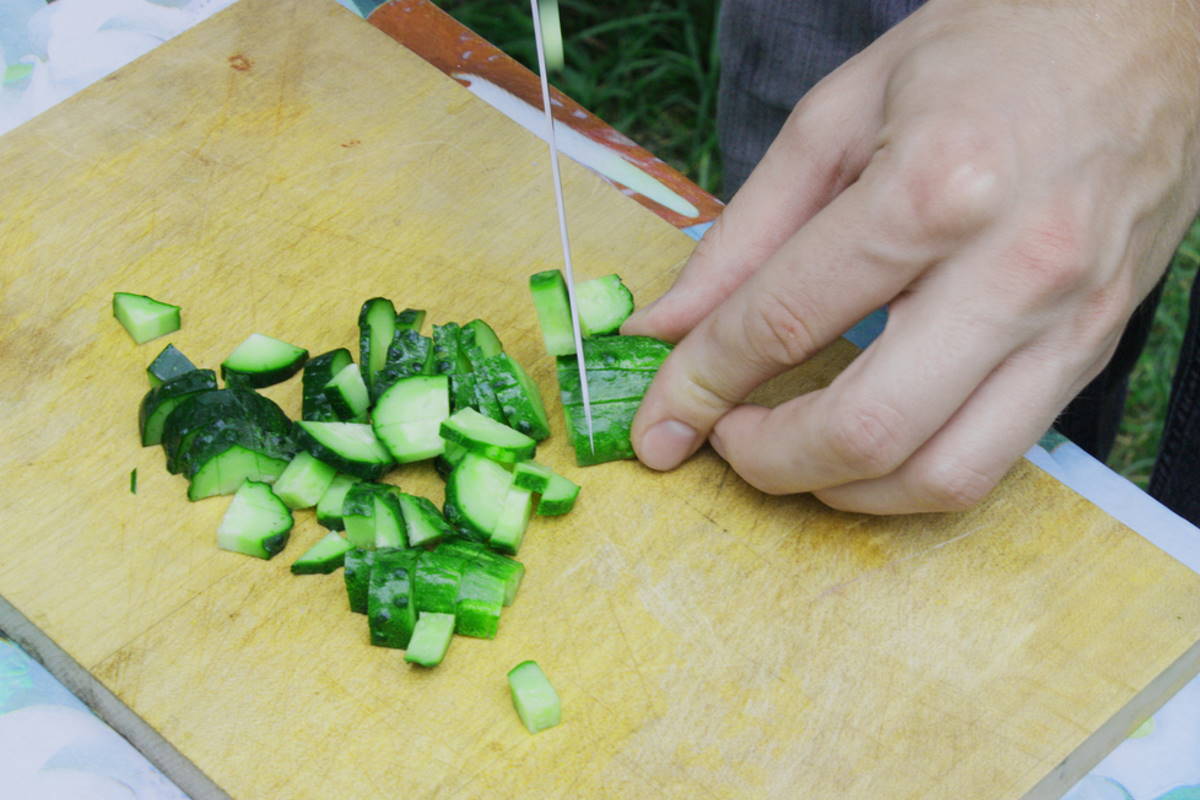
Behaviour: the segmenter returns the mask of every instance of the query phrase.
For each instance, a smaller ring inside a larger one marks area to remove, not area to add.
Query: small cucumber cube
[[[419,612],[434,612],[454,614],[463,571],[469,564],[466,560],[454,555],[431,552],[421,552],[417,558],[415,572],[415,597],[416,607]]]
[[[397,496],[389,489],[376,490],[374,500],[374,544],[377,549],[407,547],[403,514]]]
[[[421,611],[419,615],[405,654],[405,661],[427,667],[434,667],[441,663],[450,644],[455,626],[455,618],[453,614]]]
[[[344,529],[342,510],[346,495],[354,484],[362,480],[354,476],[338,473],[318,501],[316,512],[318,523],[331,530],[340,530]]]
[[[221,365],[222,378],[228,383],[239,383],[256,388],[266,387],[286,380],[301,369],[308,357],[308,350],[266,335],[254,333],[237,346]]]
[[[396,329],[396,311],[391,301],[380,296],[366,301],[361,308],[358,321],[360,333],[360,358],[359,363],[365,383],[369,389],[373,391],[376,377],[383,368],[387,360],[387,353]]]
[[[344,348],[338,348],[309,359],[303,367],[302,386],[302,406],[301,419],[317,421],[350,421],[337,414],[325,394],[325,387],[339,372],[353,362],[350,352]]]
[[[293,574],[327,574],[332,572],[343,565],[345,554],[353,547],[348,541],[337,533],[331,531],[318,541],[292,564],[290,569]]]
[[[357,549],[371,549],[376,547],[376,495],[380,484],[361,482],[351,487],[343,500],[342,517],[347,538]]]
[[[180,351],[172,344],[168,344],[147,367],[147,376],[151,387],[161,386],[166,381],[198,368]]]
[[[180,329],[180,307],[159,301],[144,295],[124,292],[114,292],[112,306],[114,316],[138,345]]]
[[[336,373],[323,388],[323,394],[339,421],[366,422],[368,418],[368,410],[370,402],[367,388],[362,378],[361,371],[355,364],[349,363]]]
[[[315,507],[333,483],[337,473],[333,467],[320,461],[307,452],[302,451],[295,456],[275,482],[273,486],[273,492],[293,510]]]
[[[514,486],[509,487],[489,540],[493,548],[505,553],[516,554],[520,547],[532,510],[532,491]]]
[[[490,639],[496,636],[506,593],[505,581],[478,563],[470,563],[462,574],[456,606],[456,623],[455,632],[461,635]]]
[[[293,523],[291,511],[272,491],[268,484],[255,481],[245,481],[234,495],[217,532],[217,543],[220,548],[268,560],[282,550],[287,543]]]
[[[515,465],[514,472],[514,486],[540,494],[544,491],[555,473],[549,468],[534,461],[523,461]]]
[[[503,352],[503,347],[496,333],[487,323],[480,319],[475,319],[463,326],[468,332],[468,337],[481,352],[484,357],[491,357]]]
[[[397,491],[396,495],[402,510],[406,531],[406,537],[410,548],[435,544],[452,535],[453,529],[446,521],[433,503],[426,498]]]
[[[417,552],[406,550],[377,550],[368,585],[367,611],[371,645],[405,649],[409,644],[416,622],[416,610],[414,600],[414,569]]]
[[[537,514],[543,516],[553,516],[566,514],[573,509],[576,500],[580,491],[580,486],[560,475],[553,473],[547,486],[543,491],[536,510]]]
[[[194,501],[217,495],[234,494],[246,480],[265,483],[273,482],[283,472],[291,458],[275,458],[238,444],[222,444],[219,452],[215,450],[205,456],[198,458],[189,482],[188,499]]]
[[[371,569],[374,563],[377,550],[350,549],[344,553],[344,579],[347,592],[349,607],[352,612],[364,614],[368,613],[368,592]]]
[[[424,323],[427,311],[419,309],[407,308],[396,314],[395,324],[396,330],[409,330],[419,332]]]
[[[529,436],[483,415],[473,409],[459,409],[441,424],[440,432],[443,439],[460,445],[467,450],[499,463],[510,464],[533,457],[537,442]]]
[[[546,350],[551,356],[564,356],[574,354],[575,349],[569,299],[565,280],[560,270],[555,269],[536,273],[530,277],[530,290]]]
[[[561,700],[540,666],[534,661],[530,660],[521,663],[508,672],[507,676],[512,695],[514,706],[522,722],[532,735],[561,723]]]
[[[441,542],[434,552],[455,554],[467,559],[483,571],[493,576],[502,582],[504,588],[503,605],[512,605],[524,575],[525,569],[522,563],[511,558],[496,553],[482,543],[457,538]]]

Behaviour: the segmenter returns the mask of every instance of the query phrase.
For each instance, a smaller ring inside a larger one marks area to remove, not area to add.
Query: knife
[[[589,443],[592,453],[595,452],[593,422],[586,368],[586,359],[582,346],[582,338],[577,304],[563,194],[560,175],[554,123],[547,76],[545,48],[538,0],[530,0],[538,62],[543,108],[546,124],[546,137],[549,149],[552,179],[556,202],[569,306],[571,316],[576,358]]]

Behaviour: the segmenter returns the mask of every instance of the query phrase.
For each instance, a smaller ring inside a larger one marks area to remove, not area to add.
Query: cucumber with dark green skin
[[[484,374],[491,384],[506,421],[509,426],[539,441],[546,439],[550,436],[549,422],[539,389],[519,363],[505,352],[486,358],[483,365]]]
[[[169,414],[189,397],[203,391],[217,390],[215,371],[194,369],[169,379],[149,390],[143,398],[139,411],[139,427],[143,447],[158,444],[162,441],[163,426]]]
[[[490,538],[512,482],[512,474],[501,465],[475,453],[467,453],[454,469],[448,479],[445,492],[446,517],[451,523],[466,527],[485,538]]]
[[[237,388],[226,388],[194,394],[181,403],[169,414],[164,422],[161,442],[167,457],[167,468],[173,473],[180,473],[184,468],[180,462],[184,442],[201,434],[212,434],[227,428],[243,428],[251,425],[266,434],[273,434],[282,442],[291,439],[292,422],[279,406],[264,396],[247,389]]]
[[[341,515],[347,538],[357,549],[371,549],[375,547],[376,494],[381,490],[388,490],[381,484],[368,481],[364,481],[351,486],[343,502]]]
[[[197,467],[190,479],[188,491],[188,500],[197,501],[211,496],[235,493],[245,482],[273,482],[284,470],[289,462],[288,458],[274,458],[245,446],[235,443],[197,457]]]
[[[469,332],[470,341],[481,350],[484,357],[490,357],[503,352],[503,345],[493,328],[481,319],[475,319],[463,326],[463,329]]]
[[[368,609],[368,590],[371,570],[378,550],[350,549],[343,555],[344,577],[350,611],[357,613],[366,614]]]
[[[555,473],[549,468],[534,461],[524,461],[516,464],[513,473],[515,486],[540,494],[546,489]]]
[[[490,549],[486,544],[468,539],[455,538],[443,541],[435,548],[435,552],[453,554],[467,559],[503,582],[505,588],[503,605],[512,605],[525,573],[524,565],[519,561],[497,553]]]
[[[475,375],[469,371],[465,373],[454,373],[449,376],[449,387],[452,412],[465,408],[477,408],[478,402],[476,398]]]
[[[335,467],[339,471],[371,481],[379,479],[394,463],[392,457],[377,439],[370,425],[363,423],[301,421],[296,424],[295,439],[297,448],[306,450],[320,460]]]
[[[568,435],[576,455],[576,463],[580,466],[589,466],[616,460],[635,458],[630,436],[632,423],[640,404],[641,400],[626,400],[591,405],[593,439],[589,440],[587,423],[582,405],[563,405]]]
[[[323,389],[324,397],[339,421],[364,422],[368,421],[368,411],[370,404],[369,393],[362,379],[360,370],[354,364],[348,364],[333,376]]]
[[[319,421],[347,421],[335,411],[330,401],[325,395],[325,387],[339,372],[352,362],[351,352],[344,348],[338,348],[311,358],[304,366],[302,380],[302,406],[301,419]]]
[[[168,344],[147,367],[147,377],[152,387],[160,386],[167,381],[198,368],[180,351],[172,344]]]
[[[395,326],[397,330],[410,330],[419,332],[423,326],[426,316],[426,311],[421,309],[406,308],[396,314],[396,319]]]
[[[428,546],[439,542],[453,534],[454,530],[431,501],[426,498],[405,493],[396,490],[395,493],[401,507],[406,528],[406,538],[410,547]]]
[[[587,373],[590,400],[592,404],[624,400],[640,400],[644,395],[656,373],[646,370],[589,369]],[[583,403],[580,387],[579,372],[572,360],[568,365],[560,363],[557,375],[560,391],[561,402],[565,405],[579,405]]]
[[[306,349],[267,335],[254,333],[238,345],[221,364],[221,374],[227,385],[240,385],[255,388],[262,388],[282,382],[300,371],[309,356]]]
[[[584,340],[583,345],[587,368],[591,370],[606,369],[657,371],[673,348],[671,344],[651,337],[617,335]],[[573,355],[559,357],[558,362],[560,369],[565,365],[575,369],[576,359]]]
[[[414,597],[417,611],[454,614],[459,591],[459,584],[468,562],[460,557],[447,553],[421,552],[417,557],[415,569]]]
[[[351,544],[335,532],[330,532],[320,539],[294,562],[289,569],[295,575],[310,574],[328,574],[343,566],[344,556],[351,548]]]
[[[412,330],[397,329],[387,352],[385,363],[376,375],[371,388],[372,401],[376,400],[393,384],[401,379],[413,376],[426,374],[427,366],[431,365],[432,343],[430,339]]]
[[[403,649],[407,647],[416,623],[416,610],[414,594],[415,585],[414,576],[417,551],[405,550],[377,550],[374,562],[371,568],[367,594],[367,611],[371,645]]]
[[[336,531],[344,529],[344,520],[342,514],[345,497],[354,484],[362,480],[355,476],[338,473],[329,487],[317,503],[316,514],[318,523],[328,529]]]
[[[469,405],[491,419],[507,424],[506,420],[495,391],[484,370],[484,364],[489,355],[486,349],[480,346],[476,340],[480,327],[463,326],[460,332],[460,353],[470,366],[474,384],[474,402]]]
[[[432,331],[433,364],[435,374],[453,375],[458,371],[459,355],[459,333],[460,327],[457,323],[451,322],[443,325],[434,325]]]
[[[387,358],[387,351],[392,341],[396,327],[396,311],[391,301],[380,296],[367,300],[361,307],[358,320],[360,356],[359,365],[365,383],[374,397],[374,387],[375,377],[383,368]]]
[[[265,411],[259,416],[251,415],[230,417],[221,424],[208,425],[189,432],[177,447],[175,464],[180,473],[191,479],[211,455],[218,453],[230,445],[237,444],[261,453],[269,458],[290,461],[297,451],[290,426],[280,430],[270,418],[270,412]]]
[[[503,605],[504,582],[478,564],[470,563],[462,574],[455,606],[455,634],[478,638],[493,639],[497,633]]]

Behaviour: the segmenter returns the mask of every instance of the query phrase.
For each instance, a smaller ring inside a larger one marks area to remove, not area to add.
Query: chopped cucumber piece
[[[296,422],[297,444],[320,460],[332,465],[338,470],[368,480],[376,480],[394,463],[391,455],[376,437],[370,425],[364,423],[305,421]]]
[[[139,426],[143,447],[161,443],[165,422],[170,413],[188,398],[200,392],[217,390],[216,374],[211,370],[193,370],[169,379],[148,391],[141,403],[139,413]]]
[[[345,495],[342,510],[342,518],[347,538],[357,549],[371,549],[376,547],[377,508],[376,495],[381,491],[388,491],[388,486],[371,482],[363,482],[353,485]]]
[[[197,368],[187,357],[172,344],[168,344],[147,367],[147,376],[151,386],[156,387],[173,378],[178,377]]]
[[[373,415],[372,426],[377,436],[398,463],[406,463],[435,457],[443,452],[445,443],[440,434],[440,425],[450,416],[449,381],[446,375],[419,375],[401,379],[392,384],[379,398]]]
[[[374,544],[377,549],[390,548],[403,548],[409,546],[406,540],[405,523],[397,495],[388,488],[376,490],[374,501],[374,529],[375,535]]]
[[[476,338],[481,329],[477,326],[467,325],[460,330],[460,356],[466,363],[471,375],[473,398],[467,405],[474,408],[482,414],[501,423],[507,423],[501,408],[494,389],[485,372],[485,361],[490,357],[486,349],[477,343]]]
[[[480,319],[475,319],[462,327],[468,331],[468,335],[474,346],[478,347],[484,357],[490,357],[503,353],[503,347],[496,333],[487,323]]]
[[[458,371],[459,355],[459,334],[460,326],[456,323],[451,322],[444,325],[433,325],[432,342],[435,374],[451,375]]]
[[[507,424],[511,427],[539,441],[550,436],[549,423],[542,397],[536,385],[517,361],[504,352],[487,358],[484,363],[484,375],[491,384]]]
[[[274,458],[238,444],[230,444],[218,452],[198,460],[198,467],[190,479],[188,494],[188,500],[196,501],[215,495],[234,494],[245,481],[265,484],[275,481],[290,461],[286,458]]]
[[[417,552],[408,550],[377,550],[371,570],[367,594],[367,611],[371,645],[405,649],[409,644],[416,622],[416,610],[414,600],[414,570]]]
[[[371,570],[374,564],[377,550],[349,549],[344,555],[344,578],[350,610],[355,613],[368,614],[368,593]]]
[[[501,463],[510,464],[532,457],[536,448],[536,441],[529,436],[506,425],[495,421],[470,408],[466,408],[455,412],[440,425],[441,438],[460,445],[469,451]]]
[[[180,307],[156,300],[144,295],[115,291],[112,302],[113,314],[137,344],[141,344],[163,335],[176,331],[180,328]]]
[[[435,552],[453,554],[466,558],[504,583],[503,606],[512,604],[522,581],[525,570],[524,565],[513,559],[496,553],[482,543],[461,539],[451,539],[441,543],[435,548]]]
[[[631,293],[616,273],[581,282],[576,285],[576,294],[582,335],[586,337],[614,334],[634,310],[634,301]]]
[[[593,436],[590,440],[583,405],[563,405],[568,436],[574,449],[577,466],[588,466],[616,460],[636,458],[631,441],[631,429],[633,420],[640,405],[641,400],[630,400],[595,404],[591,406],[593,429]]]
[[[220,548],[268,560],[282,550],[287,543],[293,523],[291,511],[271,490],[268,484],[247,479],[236,492],[217,531],[217,543]]]
[[[306,451],[300,451],[291,461],[273,484],[273,492],[293,510],[314,507],[330,487],[337,474],[335,468],[318,460]]]
[[[436,612],[454,614],[463,570],[467,567],[468,561],[454,554],[431,552],[421,552],[417,557],[415,569],[415,586],[414,593],[417,612]]]
[[[451,613],[441,613],[421,611],[417,620],[405,654],[405,661],[427,667],[434,667],[441,663],[450,644],[455,627],[455,616]]]
[[[221,364],[221,374],[226,383],[239,383],[257,388],[269,386],[286,380],[301,369],[308,357],[308,350],[266,335],[255,333],[246,338]]]
[[[546,516],[562,515],[571,511],[580,491],[580,486],[560,475],[553,473],[546,487],[542,492],[536,511],[537,515]]]
[[[371,389],[371,397],[376,400],[392,385],[399,380],[413,376],[433,373],[433,352],[431,340],[413,330],[405,329],[397,329],[387,351],[385,364],[375,376]]]
[[[130,492],[136,495],[138,486],[138,473],[137,468],[133,468],[130,473]]]
[[[296,560],[290,567],[292,574],[330,574],[343,564],[345,554],[352,548],[351,544],[336,532],[329,532]]]
[[[530,277],[530,288],[543,339],[547,352],[553,356],[564,356],[574,354],[575,348],[568,293],[565,280],[560,270],[555,269],[536,273]]]
[[[332,481],[317,503],[316,515],[318,523],[331,530],[340,530],[344,529],[342,510],[345,498],[352,486],[362,480],[354,476],[338,473]]]
[[[549,468],[534,461],[524,461],[516,464],[514,471],[514,486],[539,494],[544,491],[555,473]]]
[[[426,310],[407,308],[396,314],[396,319],[395,326],[397,330],[410,330],[419,332],[424,323],[426,316]]]
[[[480,563],[469,563],[462,575],[456,609],[456,632],[462,635],[491,639],[496,635],[504,602],[506,587],[503,579],[489,571]]]
[[[454,531],[431,501],[426,498],[400,492],[395,493],[401,507],[406,529],[406,537],[410,548],[434,544],[451,535]]]
[[[626,400],[640,401],[655,376],[656,372],[645,370],[604,369],[589,368],[587,372],[589,397],[592,404]],[[582,405],[582,395],[578,370],[574,361],[570,361],[568,366],[560,365],[557,375],[560,389],[561,402],[565,405]]]
[[[163,425],[162,444],[167,457],[167,467],[170,472],[190,475],[195,472],[190,463],[194,455],[202,454],[199,443],[210,445],[218,441],[236,441],[249,447],[259,448],[273,457],[290,459],[296,450],[291,440],[292,422],[277,404],[268,398],[248,389],[234,387],[198,393],[184,400],[168,416]]]
[[[532,510],[532,493],[528,490],[514,486],[509,487],[489,540],[492,547],[504,553],[516,554],[520,547]]]
[[[561,702],[559,696],[536,661],[529,660],[521,663],[508,672],[507,676],[512,695],[514,706],[522,722],[532,735],[561,723]]]
[[[513,480],[511,473],[498,463],[473,453],[468,453],[453,470],[448,480],[446,490],[446,517],[448,521],[460,523],[484,539],[490,537]]]
[[[343,347],[312,357],[304,366],[302,381],[302,408],[301,419],[319,421],[350,421],[338,415],[325,394],[325,387],[341,370],[352,363],[351,353]]]
[[[651,337],[618,335],[584,340],[584,353],[588,370],[603,370],[608,369],[657,371],[673,348],[671,344]],[[576,369],[576,360],[572,358],[559,358],[558,365],[560,372],[565,369]]]
[[[361,308],[358,321],[360,333],[360,357],[359,364],[366,385],[373,394],[376,375],[382,370],[387,360],[387,353],[396,329],[396,314],[394,306],[391,301],[381,297],[376,297],[366,301]]]
[[[323,394],[338,420],[358,422],[366,422],[368,418],[369,399],[368,392],[358,366],[351,363],[344,366],[324,387]]]

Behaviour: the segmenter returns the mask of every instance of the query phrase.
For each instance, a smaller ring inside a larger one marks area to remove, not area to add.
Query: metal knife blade
[[[539,6],[539,0],[530,0],[539,70],[539,74],[553,182],[563,255],[564,267],[578,370],[589,444],[594,454],[595,450],[593,421],[586,369],[586,359],[582,346],[582,337],[575,291],[575,286],[559,165],[554,123],[547,74],[545,51]]]

